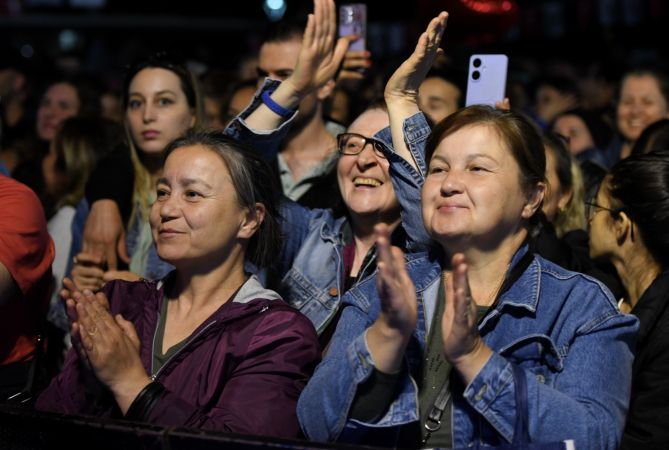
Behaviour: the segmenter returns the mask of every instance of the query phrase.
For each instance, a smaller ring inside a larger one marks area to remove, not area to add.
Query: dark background
[[[431,17],[443,9],[451,13],[443,47],[454,61],[465,65],[469,54],[476,52],[502,52],[510,55],[510,69],[531,73],[566,62],[585,71],[593,61],[604,61],[611,70],[620,71],[632,65],[664,65],[667,58],[666,32],[669,7],[663,0],[395,0],[391,1],[368,1],[368,47],[378,68],[391,68],[406,56]],[[0,0],[0,57],[17,54],[45,74],[55,70],[84,71],[115,80],[128,63],[157,50],[166,50],[185,57],[204,70],[211,68],[234,69],[243,57],[257,52],[261,35],[269,23],[260,0]],[[287,0],[286,17],[304,17],[312,8],[312,1]]]

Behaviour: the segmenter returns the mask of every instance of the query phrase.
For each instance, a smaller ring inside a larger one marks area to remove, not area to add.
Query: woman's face
[[[537,209],[544,194],[541,190],[530,200],[520,184],[520,169],[513,156],[496,131],[485,125],[476,125],[463,128],[444,138],[436,148],[429,165],[428,172],[422,191],[421,200],[423,219],[427,231],[448,251],[462,251],[472,247],[491,249],[496,247],[503,241],[520,232],[523,224]]]
[[[146,68],[136,74],[129,85],[128,100],[126,115],[132,139],[136,146],[145,153],[156,154],[161,153],[171,141],[185,134],[195,123],[194,111],[189,105],[185,94],[182,90],[179,77],[171,71],[161,68]]]
[[[399,216],[399,205],[389,175],[389,162],[374,151],[373,144],[367,144],[358,155],[340,155],[337,168],[338,183],[344,202],[352,216],[376,217],[378,221],[395,221]],[[387,113],[380,109],[373,109],[363,113],[351,124],[347,132],[354,133],[370,138],[389,124],[389,118]]]
[[[565,137],[568,138],[570,151],[572,155],[576,155],[588,149],[595,147],[594,141],[589,129],[583,120],[579,116],[570,114],[559,116],[556,120],[553,127],[553,132]]]
[[[606,188],[609,179],[605,178],[602,182],[596,197],[588,212],[589,250],[590,258],[597,260],[608,260],[618,246],[613,228],[615,219],[611,214],[611,200]]]
[[[669,117],[669,107],[666,100],[663,96],[657,81],[652,75],[642,75],[640,76],[629,76],[624,79],[619,100],[617,106],[617,126],[625,139],[632,142],[636,141],[643,130],[649,125],[663,118]]]
[[[229,170],[220,156],[213,151],[202,146],[197,145],[177,149],[170,154],[165,163],[162,176],[157,183],[157,199],[152,206],[150,214],[150,223],[158,254],[164,260],[178,267],[184,265],[205,264],[225,258],[240,240],[250,238],[255,230],[248,228],[249,222],[246,209],[239,206],[236,191],[232,183]]]
[[[80,106],[80,101],[75,87],[68,83],[63,82],[54,84],[48,88],[41,100],[37,113],[36,129],[38,136],[41,140],[51,142],[63,121],[78,114]]]

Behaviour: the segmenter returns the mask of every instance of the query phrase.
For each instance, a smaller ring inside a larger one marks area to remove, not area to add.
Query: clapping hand
[[[460,373],[467,384],[473,379],[487,361],[492,353],[482,339],[478,331],[477,320],[477,308],[470,289],[468,279],[468,269],[464,255],[459,253],[452,257],[452,275],[446,279],[445,298],[438,300],[446,302],[442,322],[443,350],[446,358]]]

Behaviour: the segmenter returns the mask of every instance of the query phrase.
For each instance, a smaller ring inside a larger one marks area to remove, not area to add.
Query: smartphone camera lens
[[[479,58],[475,58],[473,61],[473,65],[476,69],[477,68],[481,66],[481,60]]]
[[[472,76],[473,80],[478,80],[480,77],[480,72],[477,70],[472,72]]]

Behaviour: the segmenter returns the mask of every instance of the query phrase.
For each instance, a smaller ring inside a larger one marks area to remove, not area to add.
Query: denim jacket
[[[535,255],[529,266],[480,323],[479,332],[494,354],[469,386],[453,387],[452,427],[454,447],[465,447],[477,442],[492,445],[504,440],[511,441],[516,417],[514,386],[511,364],[518,364],[528,372],[529,431],[532,441],[556,441],[574,438],[577,449],[616,449],[622,432],[629,400],[634,340],[638,326],[635,317],[621,314],[607,289],[598,282],[582,274],[567,271]],[[364,423],[346,418],[358,387],[371,375],[374,364],[366,343],[365,331],[379,317],[380,305],[374,277],[368,277],[344,295],[344,309],[327,355],[304,390],[298,403],[298,417],[304,432],[311,439],[393,444],[400,426],[418,420],[417,387],[411,374],[419,371],[429,325],[436,305],[441,269],[438,255],[427,253],[407,255],[407,268],[417,290],[418,318],[416,329],[406,351],[406,364],[398,393],[385,415],[374,423]],[[524,245],[513,258],[512,267],[528,249]]]
[[[281,209],[283,242],[279,267],[280,285],[277,289],[284,299],[297,308],[312,321],[318,333],[322,333],[336,313],[341,302],[344,279],[343,240],[343,230],[348,220],[344,217],[335,219],[330,210],[316,209],[310,210],[286,199]],[[276,129],[266,132],[253,131],[244,121],[261,103],[260,96],[264,90],[273,90],[280,82],[268,79],[256,94],[250,106],[226,127],[226,133],[252,146],[268,161],[274,157],[295,116]],[[407,129],[411,128],[412,132],[406,137],[409,144],[418,153],[430,131],[427,123],[421,115],[406,125]],[[392,148],[392,140],[389,128],[384,128],[373,137],[382,142],[387,155],[394,155]],[[366,275],[364,268],[357,279],[363,280]]]
[[[453,406],[451,419],[454,447],[468,447],[476,443],[492,445],[511,441],[516,418],[515,395],[511,364],[520,365],[528,373],[529,430],[531,441],[541,442],[574,439],[578,449],[617,449],[629,402],[634,341],[639,322],[632,316],[621,314],[608,290],[600,283],[585,275],[568,271],[535,255],[529,265],[511,287],[501,295],[498,304],[479,322],[479,333],[494,353],[473,381],[464,387],[458,377],[452,385]],[[407,270],[416,287],[418,315],[416,328],[407,347],[398,392],[384,416],[372,423],[364,423],[347,417],[358,388],[372,374],[374,363],[366,343],[366,331],[379,316],[380,302],[374,277],[367,278],[347,292],[343,299],[344,308],[326,357],[304,390],[298,403],[298,417],[304,432],[311,439],[321,441],[339,441],[395,445],[401,426],[419,420],[415,374],[420,373],[426,337],[434,314],[442,269],[440,250],[433,249],[406,255]],[[403,225],[408,235],[417,236],[425,232],[421,219],[419,195],[426,167],[422,154],[409,147],[419,166],[419,173],[390,159],[394,185],[403,213]],[[512,258],[510,271],[529,249],[523,245]]]

